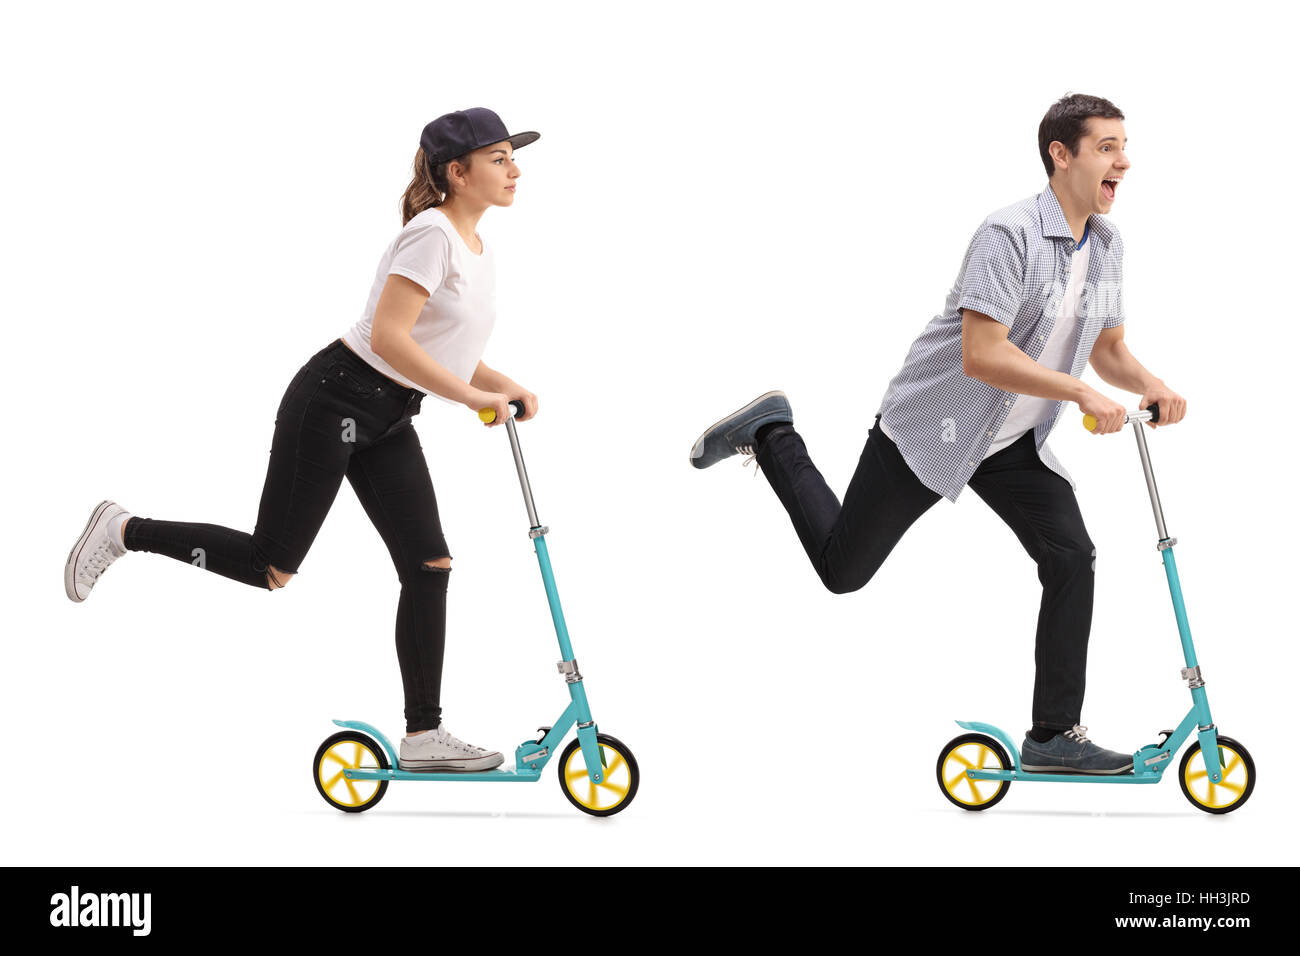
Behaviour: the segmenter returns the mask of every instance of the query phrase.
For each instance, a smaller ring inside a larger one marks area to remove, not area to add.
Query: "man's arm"
[[[1152,387],[1164,384],[1161,380],[1142,366],[1124,344],[1124,324],[1104,329],[1097,336],[1088,362],[1103,381],[1132,393],[1142,394]]]
[[[1008,340],[1008,334],[1023,303],[1028,254],[1024,229],[991,219],[984,222],[973,238],[962,270],[959,308],[962,319],[962,369],[965,374],[1004,391],[1059,400],[1078,401],[1091,390],[1072,376],[1041,366]]]
[[[962,369],[966,375],[1004,391],[1078,403],[1092,389],[1072,376],[1040,365],[1008,340],[1009,327],[981,313],[968,309],[962,309]]]
[[[1159,407],[1160,425],[1174,424],[1182,420],[1186,413],[1186,400],[1171,389],[1160,379],[1142,366],[1123,343],[1124,326],[1122,324],[1100,331],[1088,361],[1100,377],[1109,384],[1142,396],[1138,407],[1144,409],[1154,403]],[[1149,421],[1150,427],[1158,427]]]
[[[1040,365],[1008,340],[1009,326],[981,313],[968,309],[962,309],[962,367],[965,374],[1006,392],[1075,402],[1082,411],[1095,417],[1099,423],[1093,434],[1104,434],[1120,430],[1123,426],[1126,411],[1122,405],[1111,400],[1073,376]]]

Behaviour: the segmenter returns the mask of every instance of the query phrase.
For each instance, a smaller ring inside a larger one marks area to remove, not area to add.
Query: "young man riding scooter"
[[[842,506],[812,463],[784,393],[771,391],[708,429],[691,450],[692,465],[701,469],[739,452],[752,455],[782,502],[815,569],[828,589],[841,594],[863,588],[915,520],[943,496],[954,502],[967,484],[1007,523],[1036,563],[1043,590],[1036,637],[1032,725],[1021,748],[1024,770],[1111,774],[1130,771],[1133,757],[1094,745],[1080,724],[1094,588],[1095,550],[1079,511],[1072,480],[1045,443],[1067,401],[1097,418],[1096,435],[1123,429],[1126,409],[1079,380],[1088,362],[1106,383],[1141,396],[1138,409],[1157,403],[1161,426],[1182,420],[1187,402],[1139,363],[1123,343],[1122,241],[1108,214],[1129,166],[1122,112],[1106,99],[1074,93],[1053,104],[1039,125],[1039,152],[1049,179],[1042,193],[995,212],[976,230],[945,306],[912,344],[902,368],[889,384]]]

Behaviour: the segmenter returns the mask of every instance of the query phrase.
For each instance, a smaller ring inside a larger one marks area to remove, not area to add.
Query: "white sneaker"
[[[400,748],[399,769],[411,771],[486,771],[501,765],[503,761],[502,753],[469,745],[447,733],[441,722],[438,728],[402,738]]]
[[[106,568],[127,551],[118,536],[120,532],[110,532],[109,527],[113,519],[130,513],[114,502],[105,500],[96,506],[81,536],[72,549],[65,565],[65,589],[68,597],[75,602],[84,601]]]

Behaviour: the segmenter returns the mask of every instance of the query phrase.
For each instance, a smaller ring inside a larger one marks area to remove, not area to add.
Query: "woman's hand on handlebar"
[[[482,423],[487,427],[494,427],[505,422],[510,416],[509,398],[506,394],[482,391],[477,391],[473,397],[464,404],[475,412],[490,408],[495,411],[495,418],[490,422]]]
[[[1124,428],[1127,412],[1123,405],[1108,398],[1094,389],[1090,390],[1077,404],[1081,411],[1094,417],[1098,423],[1092,431],[1093,434],[1102,434],[1120,431]]]
[[[509,395],[509,399],[522,402],[524,406],[524,413],[516,415],[516,421],[526,421],[536,416],[538,409],[538,401],[536,395],[521,388]]]

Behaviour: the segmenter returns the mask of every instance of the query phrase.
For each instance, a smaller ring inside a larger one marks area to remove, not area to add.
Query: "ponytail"
[[[443,204],[451,193],[448,179],[450,163],[457,162],[468,169],[470,162],[469,154],[431,166],[422,147],[418,148],[413,164],[413,178],[402,196],[400,207],[403,227],[420,212]]]

